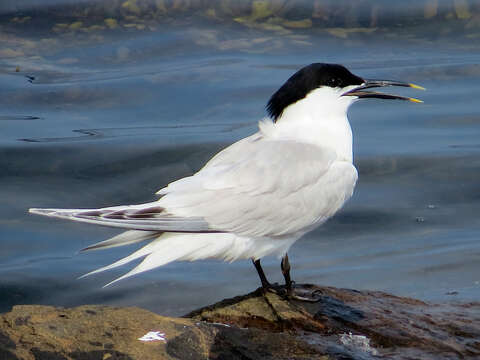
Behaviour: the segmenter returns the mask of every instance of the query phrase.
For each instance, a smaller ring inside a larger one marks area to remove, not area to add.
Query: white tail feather
[[[79,251],[83,252],[102,249],[106,249],[116,247],[123,246],[140,242],[151,239],[161,234],[160,232],[150,231],[142,231],[130,230],[122,233],[107,240],[102,241],[89,246]]]
[[[126,278],[167,264],[174,261],[192,261],[211,258],[215,258],[227,261],[233,261],[239,259],[260,258],[264,256],[273,254],[280,257],[284,255],[296,239],[279,239],[257,238],[256,239],[241,237],[228,233],[218,233],[214,234],[202,233],[198,234],[184,233],[163,233],[146,245],[128,256],[117,261],[107,266],[98,269],[81,276],[81,278],[118,267],[140,258],[145,257],[142,262],[129,272],[107,284],[104,287],[108,286],[118,281]]]

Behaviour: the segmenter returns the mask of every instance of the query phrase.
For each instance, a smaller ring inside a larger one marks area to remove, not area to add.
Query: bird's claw
[[[293,281],[292,286],[288,287],[285,285],[279,285],[278,283],[272,284],[265,288],[263,288],[264,293],[269,292],[277,295],[283,297],[288,300],[294,300],[306,302],[311,302],[313,303],[321,301],[321,296],[318,294],[322,291],[318,290],[309,291],[299,287],[295,288]]]
[[[313,302],[311,303],[319,302],[321,299],[320,291],[318,289],[313,291],[303,288],[299,286],[299,287],[292,286],[289,290],[287,294],[288,299],[306,302]]]
[[[285,286],[281,285],[277,284],[279,283],[270,284],[269,282],[268,286],[264,287],[262,287],[263,292],[266,293],[268,292],[281,296],[285,295],[287,293],[286,290]]]

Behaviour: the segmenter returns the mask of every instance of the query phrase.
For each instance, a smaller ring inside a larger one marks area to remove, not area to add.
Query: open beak
[[[363,84],[357,87],[342,94],[342,96],[355,96],[359,98],[371,98],[392,99],[405,100],[418,103],[422,103],[424,101],[413,98],[387,94],[373,91],[364,91],[365,89],[379,87],[393,86],[410,87],[415,89],[426,90],[422,87],[411,83],[406,83],[397,81],[381,80],[366,80]]]

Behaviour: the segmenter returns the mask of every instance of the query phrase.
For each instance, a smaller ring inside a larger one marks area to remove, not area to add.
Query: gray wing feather
[[[204,220],[198,217],[180,217],[163,214],[163,209],[157,207],[141,207],[141,205],[132,206],[117,207],[98,209],[42,209],[32,208],[28,211],[35,214],[93,224],[126,229],[150,231],[165,232],[214,232]],[[151,205],[151,203],[142,205]]]

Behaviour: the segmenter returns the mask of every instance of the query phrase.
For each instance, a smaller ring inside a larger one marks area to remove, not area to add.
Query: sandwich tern
[[[294,242],[333,216],[352,195],[357,179],[357,170],[353,164],[352,133],[347,116],[348,107],[358,100],[368,98],[395,99],[422,102],[416,99],[366,90],[372,88],[396,86],[424,89],[420,86],[400,81],[364,79],[353,74],[342,65],[335,64],[313,63],[297,71],[272,95],[266,107],[269,116],[260,121],[258,132],[234,143],[213,156],[197,173],[175,181],[158,191],[159,199],[149,203],[92,209],[54,209],[30,208],[31,213],[76,221],[121,228],[128,230],[112,238],[87,247],[83,251],[116,247],[146,241],[150,241],[131,255],[84,275],[89,275],[118,267],[136,259],[145,258],[134,269],[106,285],[133,275],[179,260],[191,261],[210,258],[232,261],[239,259],[251,259],[259,275],[263,289],[281,292],[291,297],[306,300],[311,298],[296,294],[290,275],[290,267],[287,252]],[[262,269],[259,259],[268,255],[275,255],[281,258],[281,269],[286,282],[284,286],[270,285]]]

